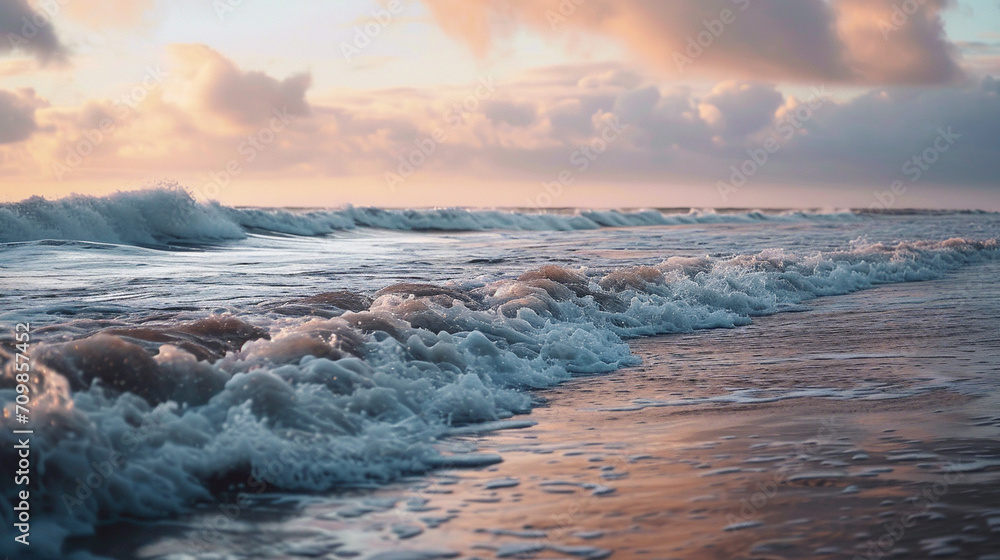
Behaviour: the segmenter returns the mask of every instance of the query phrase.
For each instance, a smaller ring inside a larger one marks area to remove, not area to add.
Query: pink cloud
[[[523,24],[551,37],[571,31],[595,33],[619,39],[666,76],[717,75],[755,79],[866,83],[934,83],[953,80],[960,74],[953,48],[945,36],[939,14],[946,0],[927,0],[917,12],[894,24],[893,3],[888,0],[679,0],[667,2],[656,0],[590,0],[583,2],[540,3],[529,0],[425,0],[443,30],[465,41],[478,55],[486,54],[495,40]],[[886,26],[896,27],[889,33],[882,33]]]
[[[198,44],[184,44],[168,46],[168,52],[174,62],[174,67],[186,83],[187,93],[186,101],[196,108],[210,114],[224,117],[234,124],[241,126],[259,125],[273,117],[275,111],[284,111],[297,116],[309,115],[310,110],[304,94],[311,85],[311,75],[299,74],[280,80],[258,71],[244,71],[231,61],[207,46]]]

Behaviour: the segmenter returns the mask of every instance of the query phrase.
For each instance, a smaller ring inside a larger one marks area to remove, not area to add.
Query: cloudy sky
[[[247,205],[332,206],[348,203],[385,206],[818,207],[956,207],[1000,210],[1000,0],[419,0],[274,2],[261,0],[0,0],[0,200],[11,201],[34,195],[98,194],[175,182],[202,198]]]

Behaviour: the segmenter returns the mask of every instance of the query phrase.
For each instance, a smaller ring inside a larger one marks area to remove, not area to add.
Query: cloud
[[[590,74],[579,81],[578,86],[585,88],[618,87],[623,87],[630,88],[638,86],[642,80],[640,76],[634,72],[626,69],[619,68],[615,68],[598,74]]]
[[[856,76],[868,83],[914,84],[950,82],[962,75],[957,60],[958,48],[947,40],[940,14],[947,5],[947,0],[923,0],[912,14],[900,9],[901,2],[890,2],[886,0],[839,0],[835,3],[837,14],[836,22]]]
[[[150,12],[154,6],[154,0],[89,0],[85,2],[68,1],[63,0],[62,4],[66,15],[81,23],[96,29],[111,27],[129,27],[141,24],[146,14]]]
[[[773,121],[775,113],[784,101],[784,96],[771,85],[748,83],[724,82],[717,85],[703,100],[703,105],[713,107],[713,123],[722,128],[727,136],[744,137],[756,132]]]
[[[425,0],[443,30],[463,40],[480,56],[486,53],[498,36],[509,35],[521,24],[555,37],[573,30],[601,34],[620,40],[669,77],[711,74],[756,79],[863,83],[868,84],[937,83],[953,80],[960,74],[953,45],[946,39],[940,14],[947,0],[925,0],[917,13],[899,18],[890,0],[708,0],[589,0],[583,3],[566,1],[556,5],[524,0]]]
[[[485,176],[531,182],[548,180],[561,170],[572,166],[569,155],[600,136],[602,120],[612,116],[625,125],[626,133],[587,172],[582,182],[700,184],[715,194],[715,182],[728,179],[730,167],[748,159],[747,150],[759,149],[768,138],[777,139],[780,149],[753,180],[759,184],[818,184],[842,186],[886,185],[902,177],[902,165],[932,146],[940,128],[962,135],[952,150],[921,177],[925,184],[992,186],[1000,170],[1000,162],[989,154],[1000,152],[1000,142],[994,131],[1000,129],[1000,82],[989,77],[980,84],[927,89],[877,88],[849,99],[830,99],[822,90],[814,100],[788,95],[772,84],[725,80],[703,93],[688,88],[648,85],[608,88],[598,94],[574,86],[556,87],[549,81],[517,82],[500,93],[512,99],[531,99],[536,119],[516,127],[497,117],[497,111],[511,109],[507,101],[491,101],[459,128],[444,127],[446,137],[420,173],[456,176]],[[338,142],[355,143],[363,132],[365,147],[354,155],[395,169],[399,156],[414,150],[414,140],[426,138],[442,123],[411,111],[398,90],[367,93],[367,104],[352,104],[341,109],[355,123],[340,130]],[[411,91],[415,104],[426,107],[442,103],[427,92]],[[606,72],[578,67],[575,83]],[[376,110],[381,117],[377,126],[372,118]]]
[[[992,185],[1000,171],[1000,162],[989,154],[1000,152],[1000,94],[1000,82],[989,77],[980,84],[923,89],[879,87],[849,99],[831,99],[821,92],[815,100],[785,94],[775,84],[724,80],[703,93],[686,87],[651,85],[643,79],[596,90],[574,85],[609,72],[597,64],[576,66],[575,79],[544,80],[545,70],[532,70],[527,80],[509,80],[497,94],[455,128],[440,116],[450,104],[448,94],[421,89],[370,91],[355,100],[329,100],[338,107],[336,145],[350,151],[349,172],[378,174],[398,167],[399,157],[414,151],[416,141],[431,137],[437,127],[446,135],[418,173],[433,176],[467,177],[484,176],[534,183],[548,180],[571,164],[570,154],[599,137],[606,118],[618,118],[627,131],[581,178],[581,182],[702,184],[714,194],[716,181],[728,179],[730,166],[749,158],[747,151],[761,147],[768,138],[777,138],[781,149],[753,180],[761,184],[887,185],[900,177],[902,165],[931,146],[940,128],[963,135],[952,150],[922,177],[925,184]],[[311,141],[317,158],[329,159],[339,152],[330,139],[314,136]],[[574,74],[564,65],[555,69],[559,76]],[[330,109],[316,107],[317,114]]]
[[[22,59],[0,60],[0,78],[11,76],[23,75],[36,70],[36,65],[31,59],[21,58]]]
[[[902,165],[931,148],[940,131],[950,131],[960,136],[952,148],[923,173],[929,180],[947,184],[978,184],[996,186],[996,177],[1000,175],[1000,163],[994,155],[1000,152],[1000,137],[995,132],[1000,129],[1000,88],[994,78],[988,77],[975,86],[915,91],[909,88],[872,90],[845,103],[833,104],[819,111],[808,126],[809,134],[799,136],[789,151],[789,157],[798,158],[802,176],[816,179],[821,173],[818,162],[828,171],[833,163],[842,177],[855,175],[870,181],[887,182],[900,177]]]
[[[44,105],[44,101],[36,96],[34,90],[28,89],[15,91],[0,90],[0,144],[4,144],[18,142],[29,138],[38,128],[34,117],[36,109]]]
[[[264,140],[267,149],[254,147],[253,166],[261,172],[296,164],[303,156],[314,157],[308,136],[329,137],[336,126],[336,118],[327,114],[323,123],[308,124],[312,111],[304,95],[310,79],[305,74],[281,80],[256,71],[245,71],[214,50],[200,45],[177,45],[169,48],[176,58],[167,70],[151,67],[146,77],[134,84],[129,97],[117,99],[89,99],[78,105],[46,106],[28,90],[0,95],[0,118],[10,114],[11,125],[1,128],[7,145],[0,147],[5,175],[17,173],[63,179],[125,177],[141,179],[160,173],[188,174],[188,169],[208,173],[225,167],[232,160],[242,160],[247,139],[266,129]],[[285,149],[293,143],[298,150]]]
[[[484,114],[494,123],[505,123],[517,127],[524,127],[532,124],[536,118],[536,109],[534,105],[529,103],[521,103],[500,101],[486,103],[483,109]]]
[[[53,61],[63,61],[67,53],[66,49],[61,43],[51,23],[52,13],[34,11],[25,0],[0,0],[0,55],[19,50],[32,54],[43,64]]]
[[[170,45],[169,53],[174,62],[174,66],[186,83],[188,105],[214,116],[222,116],[232,124],[243,126],[259,125],[273,117],[275,111],[286,111],[291,115],[302,116],[310,114],[309,105],[305,98],[305,93],[311,84],[311,75],[299,74],[280,80],[258,71],[244,71],[231,61],[207,46],[195,44]]]
[[[754,184],[874,185],[883,188],[900,177],[903,164],[931,146],[940,128],[962,136],[922,178],[922,183],[993,188],[1000,173],[1000,136],[1000,82],[990,77],[978,84],[932,88],[874,88],[852,98],[827,99],[816,109],[772,83],[725,80],[706,90],[652,83],[646,75],[607,80],[630,72],[601,63],[535,69],[497,84],[494,92],[454,120],[455,107],[475,93],[479,83],[433,88],[402,88],[330,93],[321,100],[305,98],[306,81],[295,77],[282,79],[243,69],[206,46],[177,46],[170,78],[133,107],[99,99],[68,107],[50,107],[28,90],[0,93],[0,115],[13,115],[0,154],[20,150],[3,165],[4,176],[42,174],[52,178],[52,162],[68,165],[68,156],[84,146],[89,155],[67,176],[95,181],[112,178],[140,180],[155,176],[174,177],[200,188],[236,161],[242,168],[239,180],[254,178],[285,181],[348,178],[374,194],[385,184],[384,173],[398,171],[401,160],[416,150],[429,150],[415,176],[440,184],[478,184],[473,179],[484,177],[536,186],[575,166],[570,156],[599,138],[607,122],[617,119],[625,131],[573,184],[576,189],[591,184],[700,185],[716,199],[716,182],[729,179],[731,165],[738,165],[769,138],[779,137],[780,148],[753,179]],[[272,107],[283,104],[296,109],[291,123],[272,130]],[[779,132],[792,115],[801,120],[787,137]],[[109,133],[93,133],[109,118],[114,125]],[[248,149],[249,137],[267,140],[260,148]],[[473,191],[457,203],[476,204]]]

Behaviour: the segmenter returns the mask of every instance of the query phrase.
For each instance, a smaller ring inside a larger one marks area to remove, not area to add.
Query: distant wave
[[[553,213],[505,210],[473,210],[457,208],[420,209],[387,209],[350,206],[334,210],[300,211],[227,207],[214,202],[200,203],[181,188],[159,188],[147,190],[123,192],[101,197],[75,195],[55,200],[33,197],[20,202],[0,204],[0,243],[32,241],[47,239],[85,241],[153,247],[176,245],[208,245],[243,239],[251,232],[305,236],[318,236],[355,228],[426,231],[527,230],[571,231],[613,227],[808,220],[856,220],[861,218],[849,211],[764,213],[759,211],[736,213],[716,213],[710,210],[693,210],[686,213],[665,213],[658,211],[580,210],[573,213]]]

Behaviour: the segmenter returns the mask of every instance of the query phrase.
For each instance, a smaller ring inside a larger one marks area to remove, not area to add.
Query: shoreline
[[[896,321],[935,298],[942,300],[989,277],[994,264],[961,276],[923,283],[900,284],[812,302],[804,312],[757,318],[747,327],[632,340],[629,345],[644,363],[609,374],[576,379],[534,394],[543,401],[513,429],[456,435],[438,443],[441,451],[500,455],[502,463],[474,468],[440,470],[373,490],[357,489],[322,495],[268,495],[217,534],[202,552],[246,556],[402,559],[429,558],[894,558],[956,557],[995,560],[1000,530],[1000,398],[995,389],[1000,360],[988,329],[964,326],[964,305],[981,303],[982,294],[955,296],[951,311],[937,315],[948,327],[920,321],[901,332]],[[219,517],[211,506],[175,522],[156,524],[130,547],[119,542],[119,557],[172,558],[191,549],[192,535]],[[103,540],[126,527],[105,527],[95,540]]]
[[[202,552],[251,557],[259,547],[282,546],[280,557],[379,558],[706,558],[925,558],[951,556],[989,560],[1000,538],[1000,441],[985,449],[985,436],[1000,432],[1000,417],[992,416],[992,426],[980,426],[981,437],[957,436],[991,407],[979,399],[955,398],[942,405],[939,392],[894,402],[890,408],[860,412],[849,402],[802,399],[757,405],[737,414],[727,410],[617,412],[581,410],[626,381],[627,371],[602,378],[572,381],[548,392],[549,404],[531,413],[536,426],[452,438],[441,445],[447,449],[501,454],[504,462],[489,467],[443,470],[374,490],[354,489],[327,496],[265,496],[245,518],[227,525]],[[218,518],[218,513],[195,514],[177,524],[165,523],[161,537],[134,550],[136,558],[182,558],[175,553],[191,551],[189,530]],[[928,439],[927,424],[934,421],[938,432]]]

